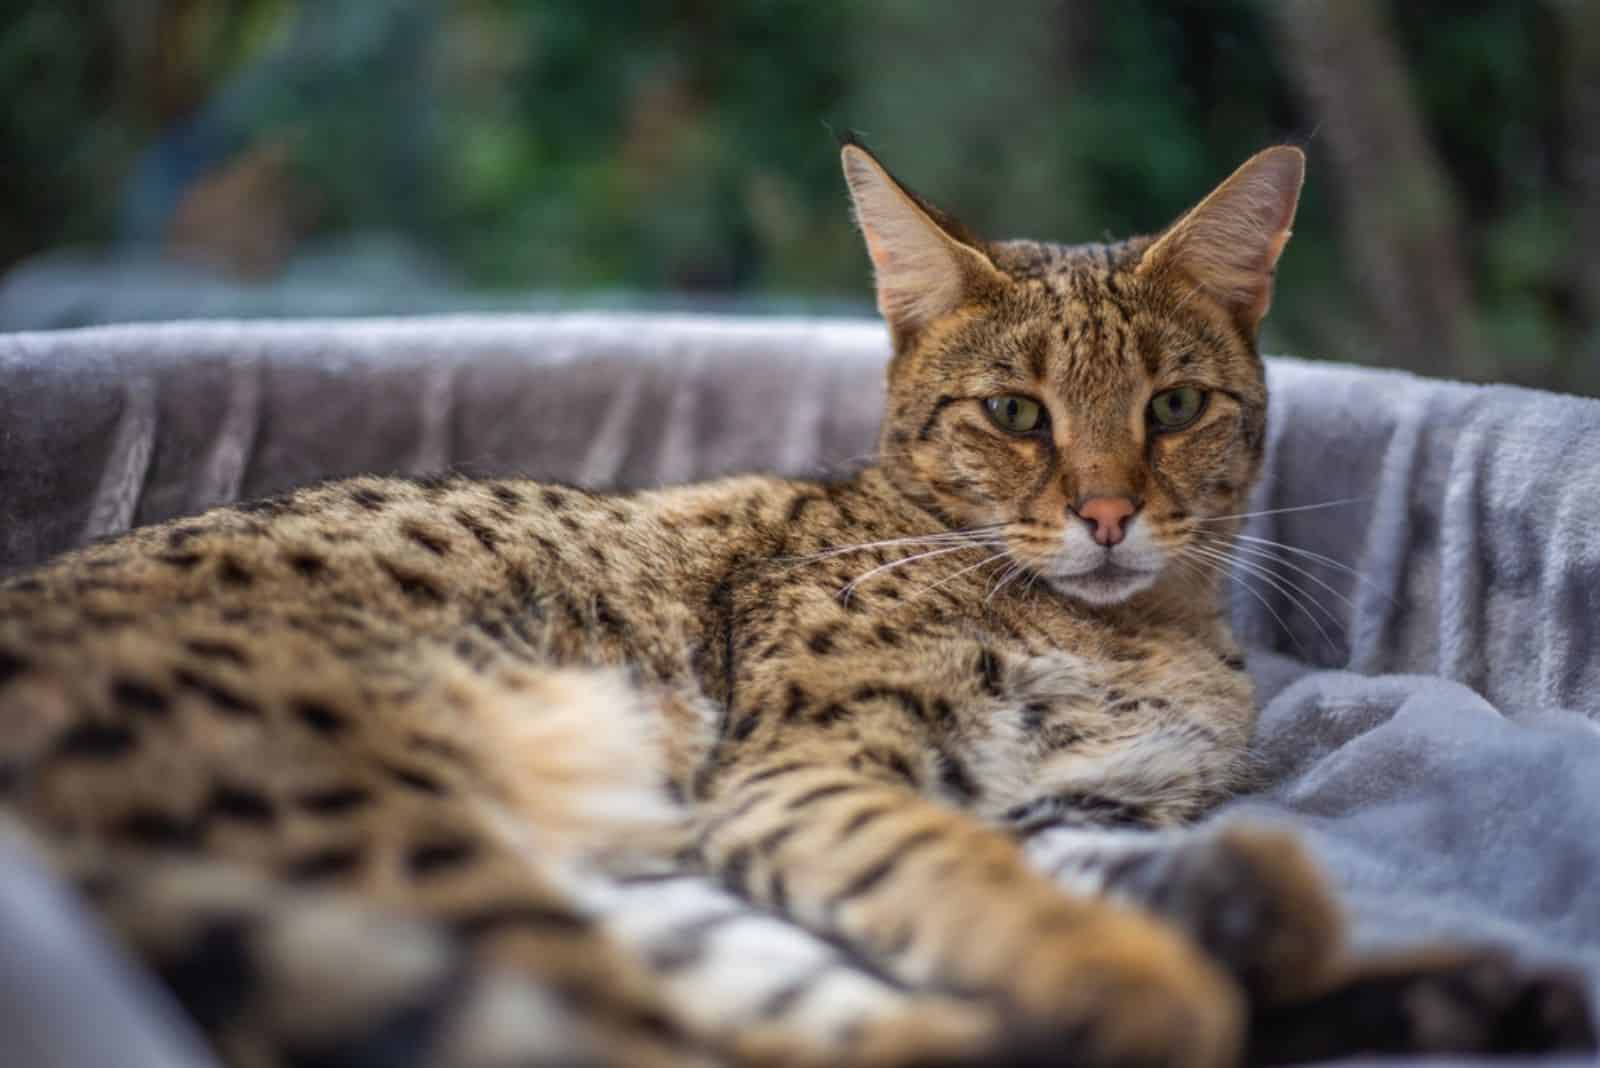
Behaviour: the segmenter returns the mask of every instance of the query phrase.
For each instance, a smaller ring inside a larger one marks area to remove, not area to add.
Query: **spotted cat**
[[[1265,828],[1213,832],[1175,852],[1148,849],[1149,832],[1186,825],[1249,783],[1253,692],[1224,616],[1218,568],[1261,464],[1268,404],[1256,339],[1302,186],[1303,155],[1290,147],[1261,152],[1161,234],[1103,246],[983,241],[909,190],[853,141],[841,158],[894,348],[878,460],[836,482],[747,477],[623,496],[516,480],[354,478],[151,527],[71,553],[0,588],[0,778],[10,818],[165,981],[224,1058],[236,1065],[1154,1064],[1206,1068],[1382,1051],[1540,1049],[1593,1043],[1579,987],[1561,976],[1519,971],[1492,954],[1448,950],[1377,962],[1346,959],[1336,907],[1295,841]],[[748,900],[828,939],[906,995],[896,1005],[820,1031],[775,1011],[761,1026],[722,1027],[579,907],[573,889],[592,871],[662,867],[707,871]],[[1040,834],[1078,835],[1081,862],[1066,886],[1030,867],[1023,843]]]

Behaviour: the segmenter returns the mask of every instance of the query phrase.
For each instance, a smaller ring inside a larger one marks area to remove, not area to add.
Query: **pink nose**
[[[1098,544],[1109,547],[1120,543],[1125,538],[1125,522],[1137,511],[1137,506],[1131,499],[1124,497],[1094,497],[1075,505],[1073,511],[1093,528],[1093,537]]]

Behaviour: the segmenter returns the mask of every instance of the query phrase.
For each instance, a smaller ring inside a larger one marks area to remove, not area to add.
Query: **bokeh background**
[[[671,307],[759,313],[870,313],[867,264],[848,220],[831,129],[856,129],[914,186],[986,235],[1085,240],[1158,228],[1260,146],[1290,140],[1311,153],[1311,176],[1264,344],[1273,351],[1600,394],[1600,4],[1587,0],[1218,0],[874,0],[652,0],[7,0],[0,46],[0,329],[196,316],[348,315],[586,307]]]

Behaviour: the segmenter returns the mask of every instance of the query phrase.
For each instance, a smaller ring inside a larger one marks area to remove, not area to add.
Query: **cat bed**
[[[1264,705],[1258,742],[1265,785],[1212,818],[1267,820],[1299,830],[1341,890],[1359,947],[1396,947],[1438,937],[1509,946],[1530,961],[1571,963],[1600,985],[1600,698],[1600,403],[1504,387],[1474,387],[1361,368],[1269,360],[1272,403],[1266,471],[1243,543],[1231,607]],[[0,335],[0,574],[99,536],[310,481],[360,472],[522,474],[598,486],[641,487],[752,469],[813,476],[846,470],[872,453],[887,343],[882,325],[863,321],[579,315],[259,324],[195,323]],[[8,1062],[42,1065],[203,1065],[209,1061],[154,983],[116,956],[83,911],[14,846],[0,841],[0,943],[28,951],[0,955],[0,1033]],[[778,1000],[824,1027],[893,992],[811,937],[695,878],[593,886],[588,904],[675,983],[717,992],[704,1000],[723,1023],[756,1016]],[[1036,845],[1039,864],[1053,864],[1048,834]]]

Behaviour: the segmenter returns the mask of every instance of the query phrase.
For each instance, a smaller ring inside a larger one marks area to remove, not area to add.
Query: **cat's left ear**
[[[1305,154],[1295,146],[1277,146],[1258,153],[1156,239],[1142,257],[1137,269],[1141,275],[1175,274],[1227,309],[1251,338],[1270,306],[1276,265],[1289,237],[1304,176]]]

